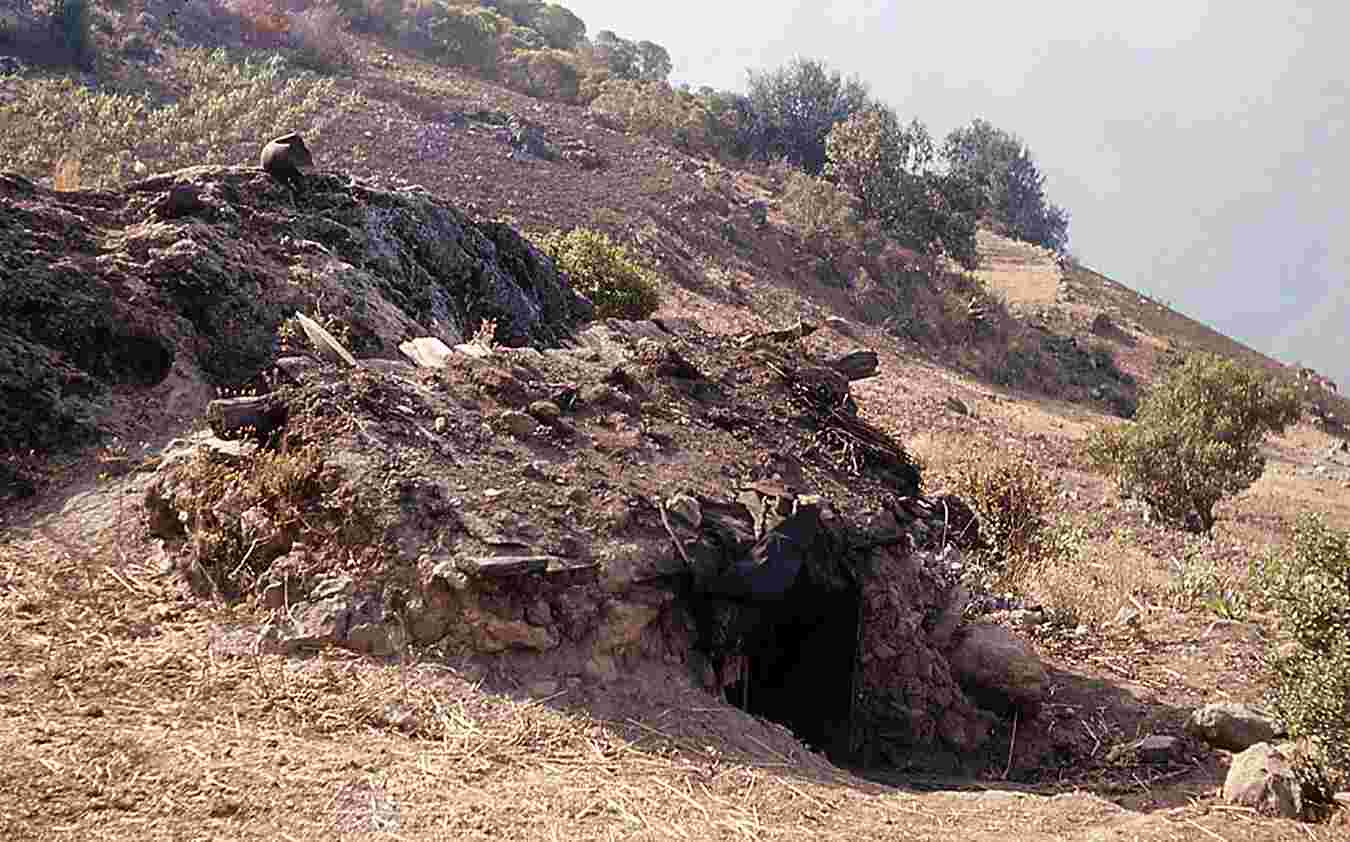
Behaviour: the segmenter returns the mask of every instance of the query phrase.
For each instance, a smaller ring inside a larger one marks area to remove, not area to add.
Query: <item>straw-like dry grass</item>
[[[1211,827],[1260,829],[1258,838],[1333,838],[1327,829],[1274,825],[1233,811],[1197,808],[1154,814],[1147,825],[1109,802],[1081,793],[1049,797],[1013,792],[902,792],[863,782],[802,751],[778,728],[747,717],[687,688],[661,698],[587,707],[586,689],[568,686],[543,699],[487,690],[482,669],[429,651],[393,662],[377,662],[335,650],[303,658],[259,654],[225,608],[202,607],[157,573],[151,547],[132,540],[135,552],[85,550],[52,531],[14,534],[0,548],[0,757],[0,837],[7,839],[674,839],[801,840],[1079,838],[1213,839]]]

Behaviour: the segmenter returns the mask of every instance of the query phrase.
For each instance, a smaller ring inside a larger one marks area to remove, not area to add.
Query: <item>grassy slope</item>
[[[1204,779],[1176,791],[1161,782],[1146,792],[1012,793],[892,791],[837,772],[705,696],[639,697],[635,685],[534,700],[506,676],[485,675],[431,652],[416,666],[371,664],[334,652],[304,661],[252,656],[219,633],[229,613],[185,599],[155,573],[155,548],[144,543],[131,515],[138,478],[133,475],[84,488],[86,498],[58,488],[0,544],[0,753],[0,834],[8,838],[219,838],[818,839],[1270,839],[1335,838],[1332,828],[1300,829],[1210,807]],[[768,176],[693,160],[649,141],[593,126],[582,109],[544,104],[475,80],[367,45],[357,74],[339,84],[366,103],[322,133],[320,165],[389,181],[404,178],[531,228],[586,221],[632,241],[667,274],[665,313],[698,317],[713,330],[782,324],[802,314],[865,316],[848,293],[818,281],[811,257],[773,209],[768,231],[754,232],[738,209],[744,200],[777,195]],[[1145,524],[1077,465],[1072,444],[1105,418],[1091,407],[988,383],[959,367],[959,352],[916,345],[864,327],[860,342],[879,350],[884,374],[858,387],[864,411],[908,440],[934,464],[979,444],[1025,451],[1066,482],[1065,509],[1093,534],[1092,588],[1081,589],[1084,569],[1042,583],[1107,616],[1129,596],[1167,606],[1169,563],[1182,539]],[[1119,689],[1137,705],[1171,709],[1217,690],[1248,698],[1258,689],[1233,666],[1252,653],[1238,645],[1229,661],[1208,665],[1193,646],[1211,617],[1190,606],[1146,623],[1147,652],[1103,637],[1089,652],[1045,654],[1067,675]],[[995,242],[986,250],[1011,256],[983,279],[1012,305],[1051,309],[1059,323],[1082,332],[1095,311],[1109,311],[1127,333],[1112,349],[1146,380],[1169,340],[1250,357],[1260,356],[1085,269],[1069,274],[1069,301],[1047,300],[1046,268]],[[1302,426],[1275,443],[1276,464],[1259,485],[1226,506],[1211,556],[1235,564],[1284,536],[1296,511],[1315,507],[1350,527],[1350,501],[1337,483],[1301,476],[1329,440]],[[583,138],[610,162],[600,173],[512,161],[491,128],[446,129],[448,115],[484,108],[510,110],[544,126],[550,139]],[[1088,721],[1124,739],[1130,718],[1118,704]],[[815,341],[844,351],[859,343],[827,330]],[[973,414],[953,413],[946,398],[959,396]],[[1105,799],[1127,800],[1137,815]]]

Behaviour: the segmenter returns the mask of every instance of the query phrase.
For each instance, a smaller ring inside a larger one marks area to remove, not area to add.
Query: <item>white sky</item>
[[[905,117],[919,117],[938,137],[978,115],[1025,138],[1047,178],[1048,195],[1071,212],[1071,250],[1086,264],[1286,362],[1303,361],[1350,389],[1350,105],[1350,5],[1346,0],[1213,0],[1134,0],[1130,3],[1083,0],[938,0],[929,3],[900,0],[685,0],[676,4],[623,0],[560,0],[585,21],[591,34],[602,29],[664,45],[675,63],[672,80],[744,91],[746,69],[774,69],[795,55],[817,58],[861,79]]]

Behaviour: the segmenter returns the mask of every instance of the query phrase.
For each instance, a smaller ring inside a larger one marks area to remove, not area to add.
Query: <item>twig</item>
[[[1186,822],[1207,835],[1222,842],[1229,842],[1226,838],[1219,834],[1204,827],[1194,820],[1187,818]]]
[[[1007,779],[1011,769],[1016,741],[1019,716],[1019,711],[1014,709],[1014,716],[1007,763],[1001,777],[1002,781]]]

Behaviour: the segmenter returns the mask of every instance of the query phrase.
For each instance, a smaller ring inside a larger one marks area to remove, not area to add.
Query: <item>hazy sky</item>
[[[747,68],[770,69],[797,55],[819,59],[860,78],[904,117],[919,117],[938,137],[977,116],[1024,137],[1047,178],[1047,194],[1071,212],[1071,249],[1085,264],[1286,362],[1303,361],[1350,389],[1350,41],[1350,2],[1291,0],[1244,4],[1230,0],[1135,0],[1125,3],[1084,0],[967,0],[963,2],[908,0],[689,0],[651,3],[628,0],[560,0],[586,22],[590,33],[603,29],[665,45],[675,64],[672,80],[744,91]]]

